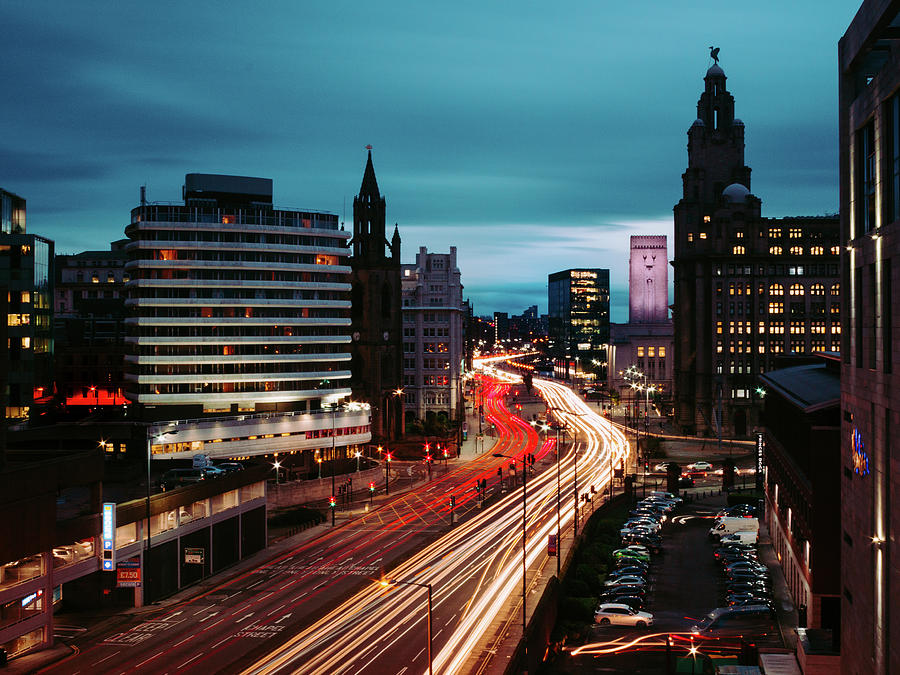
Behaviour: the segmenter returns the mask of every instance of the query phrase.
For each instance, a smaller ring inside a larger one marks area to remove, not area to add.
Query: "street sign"
[[[102,552],[102,571],[111,571],[116,570],[115,561],[115,545],[116,523],[116,504],[111,502],[102,504],[102,530],[101,534]]]
[[[141,571],[140,562],[135,560],[127,560],[123,561],[119,561],[116,566],[117,580],[117,587],[122,588],[130,587],[132,588],[141,586]]]
[[[185,564],[203,564],[205,559],[205,548],[184,548],[184,560]]]

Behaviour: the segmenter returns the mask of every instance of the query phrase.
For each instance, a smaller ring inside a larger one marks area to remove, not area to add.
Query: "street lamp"
[[[281,466],[280,461],[276,459],[273,465],[274,470],[275,468],[276,476],[276,485],[280,484],[279,483],[279,475],[280,471],[279,471]]]
[[[360,470],[360,463],[361,453],[358,449],[355,453],[355,457],[357,460],[357,472],[361,471]]]
[[[527,541],[526,518],[527,484],[527,471],[525,465],[524,456],[523,459],[523,469],[522,473],[523,479],[522,506],[522,609],[523,646],[526,666],[527,669],[527,635],[526,631],[527,627],[526,598],[527,593],[526,580],[527,561],[526,556],[527,550],[526,545]],[[493,453],[494,457],[510,459],[515,462],[515,457],[510,456],[499,453]]]
[[[433,674],[432,667],[432,585],[428,583],[424,583],[393,579],[391,580],[382,580],[379,582],[381,586],[386,587],[390,585],[407,585],[420,587],[427,589],[427,654],[429,667],[428,669],[429,675]]]
[[[153,433],[152,435],[150,427],[148,424],[147,445],[147,457],[146,466],[147,480],[146,511],[147,529],[146,538],[147,542],[145,563],[144,568],[146,575],[144,591],[145,600],[145,604],[151,595],[150,588],[150,562],[151,540],[151,465]],[[177,433],[174,431],[165,431],[156,435],[155,440],[160,443],[165,436]]]
[[[392,456],[389,451],[385,455],[385,494],[388,495],[389,493],[389,468]]]

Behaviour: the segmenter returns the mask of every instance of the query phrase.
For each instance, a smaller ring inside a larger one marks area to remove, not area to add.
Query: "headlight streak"
[[[518,596],[521,579],[521,496],[515,487],[509,494],[428,546],[390,572],[390,577],[412,579],[433,585],[435,609],[445,606],[445,616],[454,613],[448,602],[460,602],[456,623],[441,635],[442,645],[435,641],[434,672],[459,673],[498,615],[511,612],[510,601]],[[294,671],[302,664],[303,673],[355,673],[402,639],[406,642],[419,638],[412,630],[424,622],[422,593],[411,587],[393,587],[388,591],[374,582],[249,668],[246,673],[270,673],[284,669]],[[602,492],[610,478],[611,467],[627,456],[630,449],[624,435],[585,405],[568,388],[535,377],[534,382],[550,406],[574,412],[555,411],[558,419],[578,431],[579,448],[578,469],[579,494],[586,493],[593,484]],[[528,480],[528,542],[526,560],[531,575],[545,556],[547,536],[556,532],[556,471],[546,471]],[[539,445],[536,429],[520,419],[497,410],[498,428],[527,441],[519,445],[522,451],[508,453],[516,457],[517,479],[524,467],[522,456],[538,447],[549,452],[553,445]],[[572,447],[561,456],[560,471],[562,486],[561,528],[570,528],[574,515],[572,488],[575,472],[574,451]],[[458,596],[476,577],[475,587],[461,603]],[[515,382],[518,378],[506,375],[504,379]]]

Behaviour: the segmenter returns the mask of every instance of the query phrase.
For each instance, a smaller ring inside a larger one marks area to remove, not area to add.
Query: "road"
[[[522,548],[523,490],[516,488],[392,570],[384,585],[376,579],[319,620],[247,669],[245,673],[387,674],[428,673],[427,586],[431,587],[433,672],[445,674],[477,670],[490,659],[490,651],[483,648],[495,640],[499,624],[502,633],[521,616],[521,606],[516,604],[522,589]],[[578,495],[590,494],[590,487],[602,493],[614,467],[630,451],[625,436],[562,385],[535,379],[535,384],[561,421],[578,431],[578,443],[563,453],[558,465],[563,508],[557,515],[557,471],[548,470],[529,478],[527,484],[526,535],[527,586],[532,589],[548,562],[547,539],[559,526],[566,532],[572,525]],[[551,438],[540,445],[535,428],[504,410],[496,410],[493,420],[503,438],[514,439],[511,444],[538,455],[537,465],[545,464],[543,457],[555,445]]]
[[[501,481],[496,471],[504,461],[488,452],[415,490],[399,496],[377,510],[302,545],[253,570],[240,574],[203,594],[159,612],[125,617],[114,634],[74,641],[78,653],[42,671],[49,673],[124,673],[235,672],[258,655],[272,649],[370,580],[379,577],[382,569],[410,555],[450,528],[450,495],[455,497],[457,518],[464,519],[478,508],[474,486],[478,479],[488,480],[488,494],[499,491]],[[487,388],[486,413],[501,432],[492,451],[516,456],[535,451],[536,434],[511,423],[502,401],[508,385],[496,383]]]

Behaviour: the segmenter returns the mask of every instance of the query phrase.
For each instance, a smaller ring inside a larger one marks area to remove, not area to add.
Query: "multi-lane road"
[[[76,643],[77,653],[43,671],[57,673],[153,673],[214,672],[391,673],[428,672],[426,617],[427,584],[432,588],[432,656],[434,672],[453,673],[476,670],[490,660],[491,646],[521,617],[522,551],[522,457],[535,454],[537,468],[545,467],[557,456],[553,438],[541,440],[534,427],[508,412],[502,400],[508,385],[495,381],[486,385],[485,416],[497,429],[497,441],[487,452],[417,489],[397,497],[380,508],[293,549],[255,569],[237,575],[205,593],[160,611],[125,617],[114,633]],[[625,437],[564,387],[547,381],[534,381],[559,420],[578,432],[577,470],[579,493],[604,490],[614,464],[628,452]],[[547,537],[557,529],[557,473],[556,468],[531,475],[527,483],[526,560],[528,589],[538,583],[548,562]],[[571,445],[559,459],[560,529],[570,531],[575,513],[576,453]],[[475,484],[486,479],[489,499],[482,505]],[[450,495],[454,496],[457,525],[450,524]]]
[[[490,658],[495,631],[508,632],[511,619],[521,608],[516,599],[521,595],[523,491],[519,486],[398,566],[382,580],[375,580],[279,648],[253,664],[245,673],[271,673],[350,674],[375,673],[398,674],[428,672],[427,596],[430,585],[432,600],[432,669],[437,674],[479,671]],[[578,494],[590,494],[591,485],[598,493],[605,488],[614,466],[629,453],[625,437],[563,386],[538,379],[534,382],[560,421],[578,432]],[[527,542],[525,549],[528,588],[533,586],[548,563],[547,540],[557,527],[557,472],[550,469],[528,479],[526,517]],[[576,454],[574,445],[560,457],[559,477],[563,508],[559,518],[561,530],[569,530],[575,515]],[[504,437],[528,453],[539,445],[535,427],[503,411],[497,411],[495,422]]]

